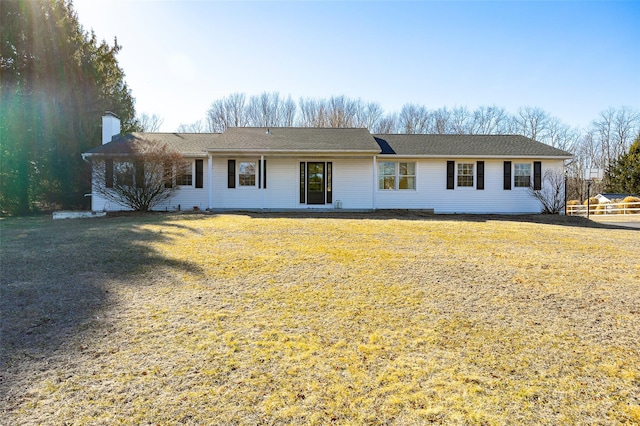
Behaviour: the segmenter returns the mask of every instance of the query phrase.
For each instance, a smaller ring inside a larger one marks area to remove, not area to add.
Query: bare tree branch
[[[565,196],[564,192],[565,184],[565,177],[563,171],[550,169],[545,171],[542,183],[542,189],[538,190],[534,190],[533,187],[529,187],[529,193],[541,203],[542,207],[542,213],[549,214],[557,214],[564,210]]]
[[[180,154],[170,149],[164,144],[157,141],[137,139],[124,139],[120,142],[111,146],[112,150],[99,158],[92,157],[93,181],[93,187],[96,192],[114,203],[128,207],[136,211],[146,211],[151,210],[162,202],[171,198],[178,189],[174,180],[176,175],[184,168],[186,163]]]
[[[138,120],[143,132],[159,132],[160,128],[164,122],[164,119],[159,116],[155,114],[150,116],[146,113],[142,113]]]
[[[202,120],[199,120],[193,123],[185,124],[184,123],[179,125],[176,131],[182,133],[201,133],[206,132],[205,125]]]

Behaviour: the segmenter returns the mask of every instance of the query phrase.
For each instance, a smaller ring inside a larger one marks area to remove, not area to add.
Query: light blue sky
[[[386,112],[399,111],[404,103],[417,103],[431,108],[463,106],[498,105],[514,112],[520,106],[538,106],[571,126],[586,127],[603,109],[627,105],[640,110],[640,2],[360,2],[303,2],[135,1],[75,0],[74,4],[81,24],[112,44],[114,36],[123,47],[118,59],[136,102],[136,110],[164,117],[163,131],[174,131],[180,123],[190,123],[202,118],[213,101],[236,91],[251,95],[273,90],[294,98],[342,95],[380,103]]]

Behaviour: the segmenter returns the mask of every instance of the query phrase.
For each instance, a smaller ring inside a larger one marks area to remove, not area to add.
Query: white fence
[[[633,214],[640,214],[640,202],[629,202],[625,203],[612,203],[590,204],[588,212],[588,208],[586,204],[580,205],[567,205],[567,215],[587,216],[587,212],[590,215],[609,215],[616,214],[614,215]]]

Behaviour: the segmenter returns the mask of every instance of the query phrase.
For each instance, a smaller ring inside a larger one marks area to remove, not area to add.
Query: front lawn
[[[438,216],[399,214],[313,216],[264,214],[194,215],[163,214],[60,221],[45,219],[3,219],[0,223],[2,349],[0,353],[0,409],[7,424],[511,424],[640,424],[640,231],[597,225],[582,218]]]

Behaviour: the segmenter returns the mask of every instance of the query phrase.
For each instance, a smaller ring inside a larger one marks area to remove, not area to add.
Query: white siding
[[[195,159],[188,159],[192,163],[193,181],[193,185],[189,186],[180,186],[171,199],[167,200],[153,209],[158,211],[167,210],[192,210],[196,207],[204,211],[208,206],[208,189],[207,185],[208,179],[207,161],[206,157],[203,161],[203,188],[195,188]],[[121,211],[132,210],[126,206],[115,203],[106,199],[99,194],[92,192],[92,211]],[[104,163],[95,163],[100,167],[104,167]]]
[[[267,168],[267,189],[261,189],[256,187],[248,188],[228,188],[228,159],[236,159],[236,164],[244,158],[228,157],[213,157],[213,190],[212,209],[296,209],[319,208],[333,208],[333,204],[321,205],[308,205],[299,203],[299,165],[301,161],[311,161],[332,162],[332,173],[333,201],[341,200],[343,209],[372,209],[372,159],[325,158],[265,157]],[[247,160],[258,160],[258,158],[247,157]]]
[[[374,177],[373,172],[373,158],[365,159],[337,159],[333,160],[333,197],[334,203],[339,200],[342,204],[343,209],[373,209],[373,181]]]
[[[485,190],[476,189],[477,180],[476,159],[458,159],[455,163],[462,162],[474,163],[474,187],[457,187],[457,181],[454,190],[446,190],[447,170],[447,159],[416,160],[416,190],[393,191],[377,190],[376,197],[376,208],[381,209],[434,209],[435,213],[538,213],[542,210],[539,202],[530,195],[527,188],[516,188],[512,186],[511,190],[503,190],[503,160],[482,159],[485,163]],[[542,161],[542,175],[547,170],[552,168],[562,171],[563,164],[562,160]],[[529,162],[533,164],[534,159],[512,160],[512,168],[514,163]],[[412,161],[408,159],[403,161]]]
[[[341,158],[323,157],[319,158],[273,157],[265,156],[267,167],[267,188],[227,188],[227,160],[243,161],[244,157],[213,157],[212,192],[211,208],[216,209],[282,209],[333,208],[339,200],[343,209],[432,209],[437,213],[538,213],[541,209],[539,202],[530,196],[526,188],[503,189],[503,160],[482,159],[485,163],[485,190],[476,190],[477,171],[474,166],[474,187],[446,190],[447,159],[400,159],[400,161],[416,161],[416,190],[385,191],[377,189],[377,166],[374,174],[373,158]],[[299,165],[301,161],[313,161],[332,162],[333,205],[308,205],[299,203]],[[181,187],[172,199],[159,206],[155,210],[190,210],[196,207],[203,210],[209,206],[208,171],[208,159],[203,160],[203,188]],[[115,204],[94,193],[92,197],[92,211],[126,210],[126,208]],[[562,171],[563,160],[542,160],[542,173],[551,168]],[[512,164],[523,162],[533,163],[534,159],[512,160]],[[469,158],[455,161],[476,163],[477,159]],[[259,162],[259,156],[245,158]],[[377,161],[394,161],[386,158]]]

